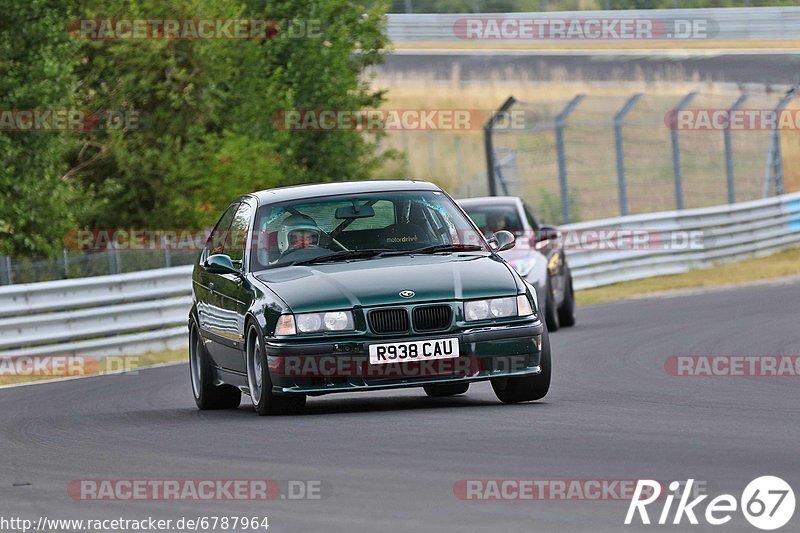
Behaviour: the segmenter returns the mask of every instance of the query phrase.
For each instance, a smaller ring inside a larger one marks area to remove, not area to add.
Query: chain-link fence
[[[0,285],[15,284],[124,273],[152,269],[192,264],[197,258],[199,252],[194,250],[171,250],[166,248],[159,250],[125,250],[113,249],[93,251],[69,251],[65,249],[62,254],[56,257],[35,259],[0,256]]]
[[[520,128],[498,128],[490,123],[485,130],[489,194],[505,194],[523,197],[537,210],[541,218],[555,224],[640,213],[707,206],[749,200],[784,192],[784,155],[780,146],[788,144],[792,152],[798,144],[797,125],[788,128],[770,127],[769,117],[781,117],[780,111],[790,104],[795,94],[718,95],[692,92],[679,97],[639,94],[624,96],[576,96],[556,102],[525,102],[510,98],[498,112],[497,117],[521,113],[524,119]]]

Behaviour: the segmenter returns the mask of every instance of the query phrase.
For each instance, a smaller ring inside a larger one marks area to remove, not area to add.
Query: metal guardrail
[[[751,257],[768,255],[780,250],[800,245],[800,192],[776,197],[721,206],[620,217],[567,225],[560,228],[564,231],[585,232],[593,230],[642,230],[651,234],[688,236],[692,232],[701,232],[696,246],[663,246],[646,249],[615,250],[597,243],[585,249],[567,252],[576,290],[662,275],[682,273],[695,268],[703,268],[717,262],[739,260]]]
[[[435,41],[462,40],[454,29],[457,22],[467,19],[483,19],[494,18],[550,20],[576,19],[583,20],[594,18],[615,19],[646,19],[654,21],[654,27],[661,27],[675,20],[708,20],[709,24],[709,38],[716,40],[784,40],[800,38],[800,7],[764,7],[760,8],[725,8],[595,11],[508,13],[417,14],[389,14],[387,32],[390,39],[395,43],[419,41]],[[654,40],[675,38],[656,32]]]
[[[40,355],[82,355],[99,356],[132,354],[185,347],[187,343],[187,314],[191,304],[190,265],[134,273],[0,287],[0,357]],[[769,254],[782,249],[800,245],[800,192],[777,197],[723,206],[620,217],[562,226],[563,231],[587,232],[593,230],[638,229],[669,235],[679,232],[701,231],[700,246],[681,249],[610,250],[601,248],[571,251],[568,255],[576,290],[659,275],[680,273],[717,262]]]
[[[124,355],[184,347],[187,343],[186,323],[191,302],[191,265],[123,274],[0,287],[0,357],[40,355],[87,355],[91,356]]]

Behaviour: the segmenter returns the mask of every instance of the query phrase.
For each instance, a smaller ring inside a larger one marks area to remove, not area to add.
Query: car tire
[[[271,415],[286,415],[299,414],[304,410],[306,402],[306,395],[277,395],[272,392],[272,383],[266,358],[266,353],[263,346],[263,336],[259,327],[251,323],[248,329],[246,348],[246,356],[248,387],[255,410],[260,416]]]
[[[545,397],[549,391],[551,379],[551,355],[549,337],[546,327],[542,335],[542,346],[540,363],[541,373],[536,375],[520,377],[495,379],[490,381],[498,399],[502,402],[508,404],[539,400]]]
[[[469,388],[469,383],[453,383],[449,384],[441,384],[425,385],[423,388],[428,397],[447,397],[466,393]]]
[[[566,275],[566,288],[564,300],[558,310],[559,325],[563,327],[570,327],[574,326],[576,322],[575,313],[575,303],[571,271],[567,270]]]
[[[545,309],[545,319],[548,331],[556,331],[559,329],[560,325],[558,310],[555,304],[555,295],[554,295],[550,277],[548,273],[545,289],[545,303],[544,301]]]
[[[241,401],[241,392],[238,388],[228,385],[214,386],[213,381],[213,371],[196,322],[191,319],[189,338],[189,362],[191,382],[193,394],[197,406],[200,410],[229,409],[237,408]]]

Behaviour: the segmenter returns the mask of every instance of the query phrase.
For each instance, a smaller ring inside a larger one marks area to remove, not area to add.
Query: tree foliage
[[[311,108],[357,109],[381,104],[381,94],[371,92],[361,73],[365,67],[379,61],[385,43],[381,5],[367,9],[349,0],[257,1],[241,4],[231,0],[181,0],[169,3],[169,18],[268,18],[285,27],[319,27],[319,31],[302,31],[293,37],[283,30],[270,40],[199,40],[95,41],[87,43],[79,72],[83,83],[78,94],[87,107],[137,110],[143,114],[140,130],[89,135],[75,151],[71,161],[73,169],[96,157],[91,164],[76,174],[94,198],[92,218],[99,225],[192,226],[211,223],[222,207],[243,192],[294,183],[368,177],[379,161],[374,155],[374,141],[356,132],[288,132],[275,127],[272,116],[282,109]],[[120,18],[165,17],[165,0],[119,1],[113,16]],[[85,11],[92,17],[109,16],[108,1],[90,1]]]
[[[65,168],[63,155],[69,144],[69,134],[44,132],[11,131],[0,133],[0,255],[50,250],[72,223],[75,215],[76,191],[62,178]],[[63,29],[70,12],[63,2],[44,0],[4,2],[0,25],[0,110],[47,109],[63,110],[70,108],[75,80],[71,67],[75,48]]]
[[[6,0],[11,4],[0,24],[0,108],[69,107],[93,111],[115,110],[139,120],[135,127],[64,133],[0,133],[0,236],[4,236],[0,254],[38,254],[58,250],[66,227],[75,223],[85,227],[200,228],[213,223],[223,207],[244,192],[289,184],[370,177],[381,163],[375,135],[349,131],[322,132],[288,131],[275,126],[273,116],[282,109],[357,109],[380,106],[384,95],[371,89],[363,70],[381,61],[385,44],[384,4],[371,2],[366,6],[351,0],[49,0]],[[150,19],[264,18],[274,20],[280,30],[269,40],[206,39],[202,40],[151,39],[95,40],[70,37],[66,29],[69,19]],[[43,209],[52,194],[59,198]],[[290,35],[289,27],[301,29]]]

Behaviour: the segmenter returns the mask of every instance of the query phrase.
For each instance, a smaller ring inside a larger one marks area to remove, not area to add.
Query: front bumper
[[[472,328],[435,334],[380,338],[355,336],[311,341],[284,341],[266,340],[265,346],[273,387],[273,393],[318,395],[336,392],[391,389],[445,383],[474,382],[495,378],[531,375],[540,373],[540,351],[543,326],[539,319],[520,324]],[[374,365],[369,364],[369,345],[374,344],[430,340],[457,337],[459,341],[459,358]]]

